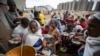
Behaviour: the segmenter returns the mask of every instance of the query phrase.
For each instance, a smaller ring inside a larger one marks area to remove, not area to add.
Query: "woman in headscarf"
[[[57,22],[55,20],[51,20],[50,23],[50,27],[49,34],[53,36],[52,40],[53,46],[53,50],[55,54],[56,51],[56,45],[59,40],[60,40],[59,35],[60,37],[60,33],[57,27]]]
[[[26,38],[25,43],[25,45],[33,46],[34,47],[36,51],[42,51],[44,45],[45,46],[46,46],[46,42],[42,36],[41,27],[39,23],[37,22],[39,21],[33,20],[32,20],[29,25],[29,33]]]

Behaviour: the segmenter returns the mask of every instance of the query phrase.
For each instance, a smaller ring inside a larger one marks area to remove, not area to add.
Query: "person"
[[[50,29],[49,25],[46,25],[45,28],[42,29],[42,34],[48,34],[49,29]]]
[[[88,30],[88,37],[87,37],[85,46],[84,55],[82,56],[93,56],[93,53],[99,50],[100,50],[100,13],[98,13],[94,14],[91,18],[92,19],[89,19],[87,30]]]
[[[63,12],[63,19],[65,20],[68,16],[68,12],[67,10],[64,14]]]
[[[79,19],[80,21],[80,16],[76,16],[78,17],[76,18],[74,24],[77,25],[75,24],[80,24],[80,23]]]
[[[7,0],[0,0],[0,19],[5,25],[9,30],[11,30],[10,25],[9,25],[7,20],[5,16],[5,13],[7,13]]]
[[[56,26],[60,32],[61,34],[63,31],[62,26],[60,20],[56,19],[58,18],[54,18],[51,20],[56,21],[57,25]],[[50,25],[50,23],[47,24]]]
[[[88,25],[88,20],[91,15],[92,14],[88,14],[85,16],[85,20],[86,28]]]
[[[42,51],[43,47],[47,46],[46,45],[46,42],[43,36],[42,35],[41,27],[39,23],[37,22],[39,21],[33,20],[29,23],[29,33],[26,37],[25,44],[26,45],[34,47],[36,51]]]
[[[29,20],[27,18],[23,18],[22,20],[21,18],[21,24],[20,24],[13,30],[12,35],[13,38],[19,38],[17,37],[21,38],[19,37],[26,37],[28,33],[28,28]],[[24,36],[22,36],[22,35],[23,35]]]
[[[59,35],[60,37],[60,33],[57,27],[55,26],[57,26],[57,22],[53,20],[51,20],[50,23],[50,29],[48,33],[53,36],[52,40],[53,48],[54,53],[56,53],[56,43],[57,45],[60,40]]]
[[[65,32],[69,33],[73,32],[73,26],[71,25],[67,25],[67,28]]]
[[[80,24],[84,31],[86,29],[87,27],[87,26],[85,22],[85,19],[83,18],[80,19]]]
[[[30,19],[33,20],[34,18],[34,14],[33,10],[31,10],[30,15]]]
[[[62,20],[62,18],[60,12],[59,12],[57,16],[58,18],[58,20]]]
[[[34,19],[38,21],[39,22],[40,22],[39,13],[38,11],[34,11]]]
[[[9,5],[9,10],[6,14],[6,17],[11,28],[14,29],[16,27],[17,23],[20,23],[17,21],[21,20],[17,17],[19,17],[19,14],[18,14],[15,2],[13,0],[9,0],[8,2],[7,0],[8,7]]]
[[[75,20],[74,21],[74,16],[72,14],[72,16],[66,19],[66,23],[69,24],[74,24]]]
[[[6,53],[4,52],[9,50],[7,42],[11,37],[10,34],[11,36],[11,29],[9,25],[5,16],[5,14],[7,11],[7,0],[0,0],[0,52],[2,53]]]
[[[44,26],[45,22],[45,18],[44,14],[39,11],[39,15],[41,26]]]
[[[57,18],[57,15],[55,11],[54,14],[50,17],[53,18]]]
[[[25,14],[21,11],[19,11],[20,18],[21,18],[25,17],[23,15]]]

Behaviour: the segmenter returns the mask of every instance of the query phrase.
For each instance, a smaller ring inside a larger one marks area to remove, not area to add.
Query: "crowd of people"
[[[3,7],[4,6],[6,5],[1,1],[0,2],[0,6],[2,6],[0,10],[0,11],[3,10],[4,15],[0,14],[3,16],[0,18],[1,21],[3,21],[8,22],[4,24],[7,25],[12,32],[10,36],[11,38],[11,40],[15,41],[19,41],[18,46],[20,46],[22,44],[27,45],[32,47],[37,51],[42,52],[42,50],[48,47],[47,41],[43,35],[46,34],[48,34],[52,36],[52,39],[50,45],[51,43],[51,49],[50,47],[51,52],[51,55],[57,55],[59,51],[71,54],[71,56],[73,55],[78,56],[99,56],[100,50],[100,23],[99,25],[100,21],[100,13],[91,14],[87,14],[84,18],[79,16],[78,15],[76,19],[73,14],[72,16],[67,10],[63,15],[63,18],[60,14],[59,12],[58,15],[55,11],[53,15],[51,15],[51,19],[46,25],[45,16],[42,12],[38,11],[33,11],[32,9],[29,17],[30,18],[23,17],[23,12],[18,9],[15,2],[13,0],[9,0],[8,2],[7,0],[7,5],[9,6],[9,10],[6,12]],[[0,44],[0,52],[5,53],[6,53],[6,50],[5,52]],[[2,18],[4,19],[2,20],[1,18]],[[10,44],[12,44],[11,42]]]

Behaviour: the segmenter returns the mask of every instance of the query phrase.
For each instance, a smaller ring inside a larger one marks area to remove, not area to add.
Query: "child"
[[[42,34],[48,34],[49,28],[51,28],[47,25],[46,24],[45,28],[42,29]]]

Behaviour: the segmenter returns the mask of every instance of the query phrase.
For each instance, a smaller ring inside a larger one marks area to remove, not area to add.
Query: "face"
[[[3,11],[5,14],[7,11],[7,6],[4,4],[0,4],[0,7]]]
[[[52,19],[50,22],[50,26],[52,27],[56,27],[56,25],[54,21]]]
[[[9,6],[11,11],[15,11],[17,9],[15,5],[11,5],[13,6]]]
[[[29,26],[32,32],[34,33],[38,31],[38,26],[36,22],[34,21],[35,22],[31,22]]]
[[[48,30],[51,28],[47,27],[44,29]]]
[[[95,18],[94,17],[89,20],[88,28],[87,28],[89,36],[95,37],[100,36],[100,21],[99,21]]]

